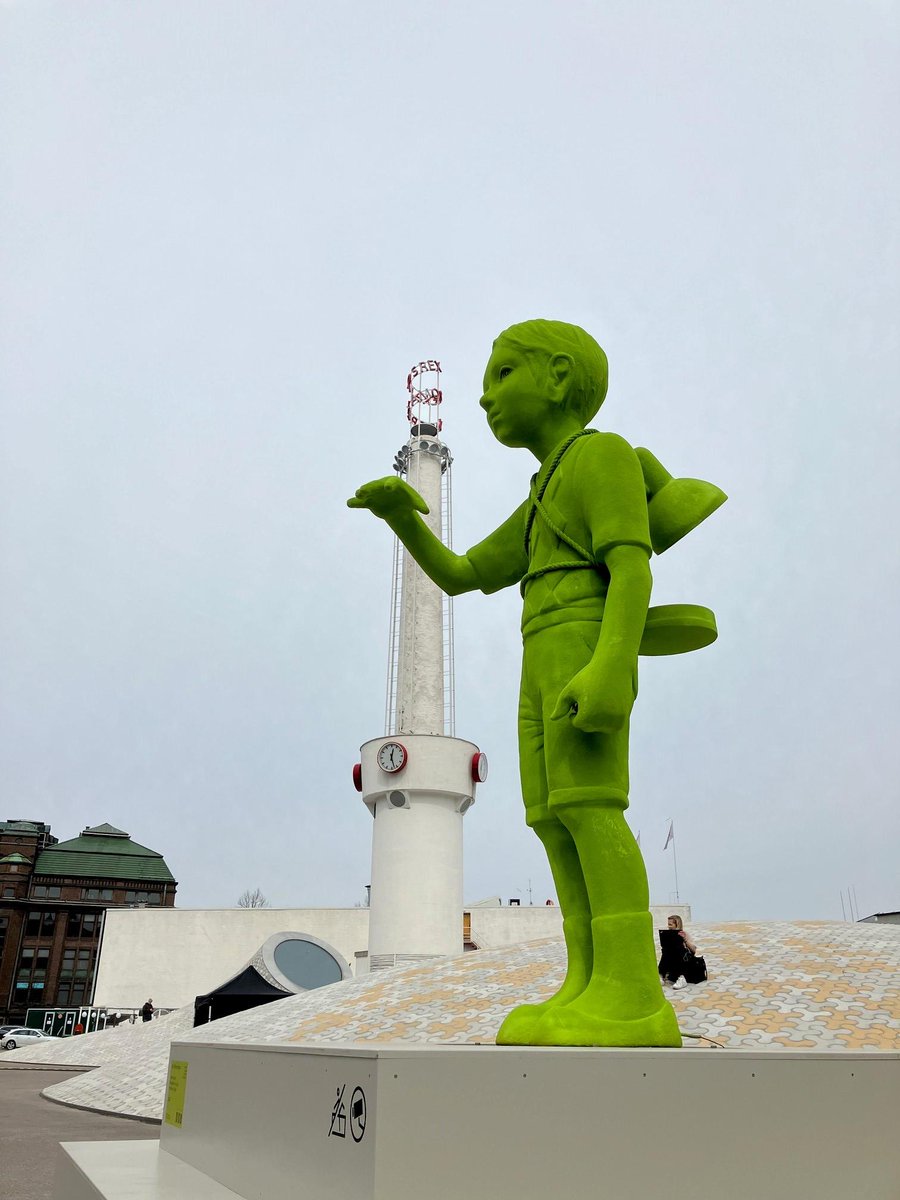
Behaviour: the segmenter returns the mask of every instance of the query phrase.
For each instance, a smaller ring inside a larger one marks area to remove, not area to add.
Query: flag
[[[670,842],[674,841],[674,822],[670,820],[670,825],[664,847],[664,851],[667,849]]]

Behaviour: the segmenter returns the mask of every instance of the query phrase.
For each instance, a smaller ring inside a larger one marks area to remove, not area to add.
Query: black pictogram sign
[[[331,1121],[328,1136],[335,1136],[341,1138],[346,1138],[346,1108],[343,1097],[346,1089],[346,1084],[337,1089],[335,1102],[331,1112]]]
[[[361,1087],[357,1086],[353,1091],[350,1106],[350,1130],[352,1138],[357,1143],[361,1141],[365,1133],[367,1115],[365,1095]]]

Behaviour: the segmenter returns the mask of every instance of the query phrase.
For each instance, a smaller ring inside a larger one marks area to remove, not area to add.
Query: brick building
[[[91,1002],[105,911],[111,907],[174,906],[177,885],[161,854],[132,841],[129,834],[108,824],[88,827],[75,839],[60,843],[46,823],[23,820],[0,821],[0,1023],[22,1023],[29,1007],[73,1008]]]

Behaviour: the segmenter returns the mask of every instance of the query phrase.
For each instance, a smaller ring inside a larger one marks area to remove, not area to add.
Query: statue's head
[[[580,327],[555,320],[535,319],[511,326],[500,334],[494,342],[494,348],[503,345],[510,345],[524,355],[534,376],[538,378],[547,371],[553,361],[561,356],[569,360],[565,405],[585,426],[596,415],[606,396],[608,384],[608,366],[606,354],[593,337]]]

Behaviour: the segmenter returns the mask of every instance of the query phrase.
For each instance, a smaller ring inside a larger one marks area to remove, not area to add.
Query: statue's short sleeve
[[[528,570],[528,561],[524,545],[524,534],[528,503],[524,501],[507,520],[483,540],[467,551],[466,557],[473,566],[480,590],[488,595],[519,582]]]
[[[609,550],[618,545],[636,545],[651,551],[646,488],[640,463],[634,450],[623,438],[611,433],[601,433],[583,440],[583,450],[578,463],[579,482],[584,515],[590,534],[592,548],[596,561],[603,561]]]

